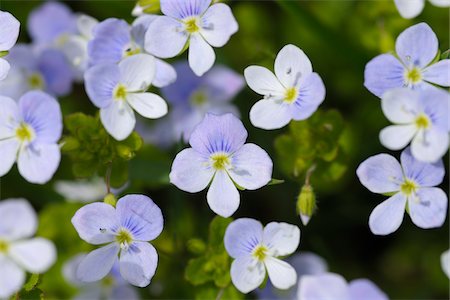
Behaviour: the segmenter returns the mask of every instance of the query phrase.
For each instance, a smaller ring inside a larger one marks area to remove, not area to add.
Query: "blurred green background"
[[[357,165],[370,156],[382,152],[391,153],[382,147],[378,139],[378,132],[389,123],[382,113],[379,100],[363,87],[365,64],[376,55],[393,50],[395,39],[400,32],[412,25],[423,21],[429,24],[437,34],[442,52],[449,48],[449,10],[435,7],[427,3],[422,14],[414,20],[401,19],[392,0],[366,1],[346,0],[322,1],[228,1],[240,26],[238,32],[224,48],[216,49],[217,63],[224,64],[242,74],[245,67],[253,64],[264,65],[272,69],[276,54],[285,45],[291,43],[302,48],[312,61],[314,70],[321,75],[327,90],[327,97],[320,109],[324,110],[337,109],[343,117],[343,132],[339,139],[340,150],[343,154],[342,164],[346,170],[341,178],[329,182],[311,177],[318,201],[318,210],[306,228],[302,225],[296,211],[296,199],[304,180],[302,176],[295,178],[286,171],[286,157],[293,155],[286,149],[276,152],[275,141],[279,136],[289,132],[288,127],[274,131],[265,131],[252,127],[248,119],[248,110],[260,97],[246,87],[233,101],[241,110],[242,118],[249,133],[249,140],[266,149],[274,160],[274,178],[286,180],[284,184],[265,187],[261,190],[241,192],[241,206],[233,217],[253,217],[265,223],[272,221],[283,221],[299,225],[302,233],[299,251],[312,251],[325,258],[333,272],[340,273],[348,280],[364,277],[371,279],[393,299],[449,299],[449,281],[441,269],[440,254],[449,248],[449,220],[439,229],[424,230],[414,226],[407,214],[399,231],[385,237],[373,236],[368,227],[369,213],[386,197],[370,193],[360,184],[355,172]],[[185,280],[184,273],[188,260],[194,257],[191,238],[207,239],[207,227],[214,215],[207,206],[205,192],[192,195],[181,191],[168,183],[168,175],[173,157],[185,144],[164,152],[146,144],[129,164],[130,185],[125,193],[143,193],[151,197],[162,209],[165,219],[165,231],[154,243],[160,258],[157,272],[150,286],[142,291],[143,298],[194,298],[201,286],[195,287]],[[15,169],[1,179],[1,198],[24,197],[31,201],[41,215],[39,234],[53,239],[59,248],[59,262],[42,279],[41,288],[49,298],[66,298],[74,294],[61,277],[61,264],[76,253],[92,249],[89,245],[79,239],[70,222],[72,215],[82,204],[65,204],[64,199],[53,191],[54,180],[73,178],[70,160],[65,155],[60,168],[52,182],[44,186],[28,184]],[[122,18],[132,22],[131,12],[135,1],[65,1],[76,12],[82,12],[101,20],[111,17]],[[30,11],[40,5],[42,1],[7,1],[1,0],[0,9],[14,14],[22,23],[20,42],[29,42],[25,22]],[[96,111],[84,92],[83,86],[77,85],[70,96],[60,99],[64,114],[80,111],[93,115]],[[442,189],[448,191],[448,176]],[[177,59],[186,60],[186,53]]]

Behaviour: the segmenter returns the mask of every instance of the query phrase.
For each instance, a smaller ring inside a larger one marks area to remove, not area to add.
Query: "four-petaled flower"
[[[28,181],[32,183],[44,184],[52,178],[60,163],[60,149],[57,143],[61,136],[62,132],[62,116],[59,104],[54,98],[40,91],[30,91],[21,97],[17,103],[11,98],[0,96],[0,177],[9,172],[16,160],[20,174]]]
[[[371,157],[364,161],[357,169],[357,174],[362,184],[372,192],[383,194],[393,194],[391,197],[380,204],[374,209],[369,218],[369,225],[372,232],[378,235],[387,235],[397,230],[402,222],[405,210],[406,209],[415,225],[425,229],[438,227],[442,226],[445,220],[447,212],[447,197],[443,190],[435,187],[443,181],[445,171],[442,160],[433,164],[419,161],[413,157],[409,148],[406,148],[401,155],[401,164],[393,157],[387,154],[379,154]]]
[[[106,203],[91,203],[78,210],[72,219],[72,223],[82,239],[91,244],[98,245],[108,244],[89,253],[80,263],[76,275],[82,282],[93,282],[104,278],[111,270],[120,255],[119,263],[121,276],[132,285],[144,287],[149,284],[157,268],[158,257],[155,248],[148,242],[159,236],[163,228],[163,217],[160,209],[151,199],[143,195],[127,195],[118,200],[116,208]]]
[[[433,62],[438,53],[438,39],[430,26],[425,23],[420,23],[406,29],[397,37],[395,48],[397,56],[390,54],[382,54],[372,59],[366,66],[364,75],[365,79],[364,86],[376,96],[380,97],[387,91],[392,88],[405,87],[416,89],[438,89],[435,85],[448,87],[450,84],[450,59],[445,59],[433,64]]]
[[[20,22],[13,16],[9,12],[0,11],[0,80],[5,79],[8,73],[10,66],[8,62],[1,57],[5,55],[1,52],[6,52],[10,50],[15,44],[17,40],[19,34],[20,26]]]
[[[21,288],[25,281],[25,270],[31,273],[44,273],[53,265],[56,259],[56,249],[52,242],[46,239],[37,237],[28,239],[34,235],[37,229],[38,223],[36,213],[29,203],[24,199],[7,199],[0,202],[0,299],[7,299]]]
[[[99,64],[89,69],[85,74],[85,85],[87,94],[91,100],[100,110],[100,114],[101,120],[106,130],[117,140],[125,140],[132,132],[136,123],[135,115],[133,109],[144,117],[154,119],[162,117],[167,113],[168,109],[166,102],[159,96],[153,93],[146,92],[150,86],[154,78],[155,72],[155,58],[146,54],[136,54],[121,61],[118,65],[113,63]]]
[[[169,180],[180,189],[194,194],[204,189],[210,184],[206,199],[211,209],[220,216],[229,217],[238,209],[240,198],[236,185],[241,188],[252,190],[260,188],[268,183],[271,179],[273,164],[267,153],[257,145],[249,143],[245,144],[247,137],[247,132],[240,120],[230,113],[221,116],[206,114],[205,118],[196,128],[192,134],[189,141],[192,148],[185,149],[179,153],[174,160]]]
[[[238,31],[238,25],[231,11],[230,7],[222,3],[213,4],[211,7],[211,0],[161,0],[161,10],[165,16],[160,16],[150,25],[145,37],[145,49],[150,53],[158,57],[165,58],[175,57],[189,46],[189,51],[188,58],[190,67],[196,75],[201,76],[213,66],[215,59],[215,54],[212,47],[221,47],[225,45],[233,34]]]
[[[325,97],[325,88],[321,78],[318,74],[312,71],[312,65],[310,61],[303,51],[294,45],[286,45],[278,54],[275,61],[275,75],[268,68],[257,66],[246,67],[244,75],[249,87],[260,95],[264,95],[264,99],[257,102],[250,110],[250,120],[255,127],[269,130],[281,128],[288,124],[292,120],[302,120],[306,119],[312,115],[323,101]]]
[[[297,274],[294,268],[289,264],[276,257],[289,255],[296,251],[300,241],[300,229],[296,226],[285,223],[270,222],[264,229],[260,222],[256,220],[248,218],[242,218],[234,221],[229,225],[225,232],[224,243],[226,249],[228,253],[234,260],[231,266],[231,278],[234,285],[237,289],[243,293],[248,293],[261,285],[266,277],[266,270],[273,285],[279,289],[287,289],[295,285],[297,281]]]
[[[422,11],[425,5],[425,0],[394,0],[394,2],[400,14],[403,18],[410,19],[417,17]],[[450,5],[450,0],[429,0],[430,3],[436,6],[441,7],[449,7]]]
[[[391,89],[383,95],[381,104],[384,114],[389,120],[395,124],[384,128],[380,133],[380,140],[383,145],[389,149],[394,150],[401,150],[411,142],[411,151],[413,156],[417,159],[426,162],[435,162],[440,159],[447,151],[449,144],[449,112],[450,94],[443,90],[416,91],[405,88]]]

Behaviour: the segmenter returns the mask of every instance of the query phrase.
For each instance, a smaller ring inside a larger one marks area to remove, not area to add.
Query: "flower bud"
[[[306,226],[316,209],[316,199],[312,186],[308,184],[305,184],[302,188],[299,195],[297,199],[297,212],[300,216],[302,223]]]
[[[117,199],[114,194],[110,193],[108,194],[104,197],[104,203],[111,205],[114,207],[115,207],[117,200]]]

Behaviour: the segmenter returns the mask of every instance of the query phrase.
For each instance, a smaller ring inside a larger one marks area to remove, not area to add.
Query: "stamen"
[[[213,168],[216,170],[222,170],[227,168],[230,164],[230,160],[228,154],[222,153],[216,153],[212,155],[211,154],[211,159]]]
[[[22,142],[29,142],[34,139],[35,133],[33,128],[26,123],[22,122],[16,130],[16,137]]]
[[[259,245],[253,250],[252,255],[259,261],[264,261],[265,257],[266,259],[268,248],[262,245]]]
[[[127,93],[126,87],[124,85],[120,84],[114,89],[113,95],[115,100],[125,100]]]

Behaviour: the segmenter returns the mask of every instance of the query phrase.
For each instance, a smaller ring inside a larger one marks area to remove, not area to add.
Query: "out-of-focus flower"
[[[435,162],[442,158],[448,150],[449,142],[449,118],[450,94],[443,90],[438,90],[416,91],[405,88],[391,89],[382,96],[382,108],[385,115],[391,122],[395,124],[387,127],[380,132],[380,140],[383,145],[389,149],[394,150],[401,150],[411,142],[411,153],[418,160],[426,162]]]
[[[160,11],[160,0],[138,0],[135,6],[132,11],[131,15],[137,17],[141,16],[145,14],[152,14],[156,13]]]
[[[166,102],[159,96],[153,93],[146,92],[150,86],[154,78],[155,72],[155,58],[146,54],[136,54],[121,61],[118,65],[114,63],[106,63],[97,65],[89,69],[85,74],[85,85],[87,94],[91,100],[100,110],[100,114],[101,120],[106,130],[117,140],[124,140],[130,135],[135,127],[136,120],[134,110],[144,117],[154,119],[164,116],[168,110]]]
[[[0,202],[0,299],[8,298],[16,292],[20,290],[25,281],[25,271],[32,273],[43,273],[49,269],[54,263],[56,259],[56,249],[52,242],[46,239],[39,237],[28,239],[36,233],[38,222],[35,211],[25,199],[7,199]]]
[[[53,49],[47,49],[41,50],[31,45],[17,44],[6,58],[12,67],[9,74],[6,79],[0,82],[0,86],[1,94],[15,99],[19,98],[25,93],[31,90],[42,90],[54,96],[63,96],[69,94],[72,88],[73,74],[70,66],[67,62],[67,59],[61,51]]]
[[[76,277],[83,282],[94,282],[102,279],[110,273],[119,256],[119,263],[121,276],[132,285],[144,287],[149,284],[157,268],[158,258],[155,248],[148,242],[159,236],[163,228],[163,217],[160,209],[151,199],[143,195],[127,195],[118,200],[116,208],[106,203],[91,203],[78,210],[72,219],[72,223],[82,239],[91,244],[104,246],[89,253],[80,263],[77,269]]]
[[[156,16],[147,15],[136,19],[132,26],[123,20],[113,18],[107,19],[98,24],[94,29],[93,38],[88,44],[89,64],[94,65],[108,63],[117,63],[130,56],[140,53],[145,53],[144,46],[145,34],[151,23],[155,20]],[[152,84],[157,87],[162,87],[173,83],[176,79],[176,73],[173,67],[169,64],[159,59],[155,59],[155,77]]]
[[[54,98],[40,91],[30,91],[22,96],[17,103],[11,98],[0,96],[0,177],[9,172],[16,160],[20,174],[28,181],[32,183],[44,184],[52,178],[58,167],[60,162],[60,149],[57,143],[61,136],[62,132],[62,116],[59,104]]]
[[[445,220],[447,212],[447,196],[443,190],[435,187],[442,183],[445,173],[445,169],[442,160],[432,164],[419,161],[412,156],[410,148],[406,148],[401,155],[401,164],[393,157],[387,154],[379,154],[371,157],[364,161],[357,169],[357,174],[362,184],[372,192],[383,194],[392,194],[392,196],[377,206],[372,212],[369,219],[369,225],[372,232],[377,235],[387,235],[397,230],[402,223],[405,210],[406,209],[410,216],[413,223],[417,226],[425,229],[438,227],[442,226]]]
[[[20,22],[13,16],[9,12],[0,11],[0,80],[5,79],[8,74],[10,67],[9,62],[1,58],[9,53],[8,52],[15,44],[17,40],[19,34],[20,26]]]
[[[228,253],[234,260],[231,266],[231,278],[234,285],[237,289],[243,293],[248,293],[262,284],[266,276],[266,269],[271,282],[277,289],[288,289],[297,283],[297,275],[295,269],[289,264],[277,258],[291,254],[297,249],[300,241],[300,229],[296,226],[285,223],[270,222],[264,229],[260,222],[256,220],[248,218],[241,218],[232,222],[225,231],[224,244]]]
[[[450,76],[448,71],[450,68],[450,60],[446,59],[433,63],[438,53],[438,39],[430,26],[425,23],[419,23],[419,24],[409,27],[398,36],[395,47],[396,55],[392,54],[382,54],[374,58],[366,65],[365,72],[365,80],[364,84],[367,89],[375,95],[381,98],[384,93],[390,89],[401,87],[407,87],[413,89],[440,89],[434,85],[447,87],[450,86]]]
[[[257,102],[250,110],[250,120],[255,127],[269,130],[281,128],[288,124],[292,120],[303,120],[308,118],[314,113],[325,98],[325,87],[319,75],[312,71],[312,66],[310,61],[303,51],[294,45],[287,45],[281,49],[276,58],[275,63],[275,74],[266,68],[258,66],[251,66],[246,68],[244,75],[249,87],[260,95],[264,95],[264,99]]]
[[[189,48],[188,60],[191,68],[197,76],[201,76],[212,67],[215,61],[215,53],[212,47],[221,47],[225,45],[233,34],[238,31],[238,25],[229,6],[222,3],[214,4],[210,6],[212,0],[160,0],[161,10],[164,16],[159,16],[150,26],[146,34],[145,43],[145,49],[150,53],[158,57],[164,58],[168,58],[177,56],[187,48]]]
[[[77,255],[65,263],[63,267],[63,275],[66,281],[74,286],[79,288],[80,292],[74,297],[74,300],[100,300],[104,299],[109,300],[119,300],[123,299],[130,300],[136,300],[140,298],[136,290],[125,281],[120,274],[120,270],[119,263],[116,261],[110,272],[101,282],[91,283],[84,283],[77,278],[77,272],[79,264],[81,263],[86,256],[86,254],[82,253]]]
[[[450,280],[450,250],[448,250],[443,253],[442,252],[441,259],[441,265],[444,272]]]
[[[240,196],[237,188],[255,190],[267,184],[271,179],[273,164],[267,153],[257,145],[249,143],[245,144],[247,137],[247,132],[241,121],[231,114],[221,115],[206,114],[205,118],[196,128],[192,134],[189,142],[192,148],[185,149],[178,153],[173,163],[170,175],[170,182],[180,189],[192,193],[199,192],[210,185],[207,195],[207,200],[210,207],[216,214],[225,217],[231,216],[238,208],[240,201]]]
[[[402,17],[407,19],[411,19],[416,17],[422,12],[425,5],[425,0],[394,0],[394,2],[399,12]],[[449,7],[450,5],[450,0],[429,0],[430,3],[436,6],[441,7]]]
[[[323,273],[325,274],[311,275],[305,275],[300,279],[297,300],[323,300],[328,299],[351,300],[359,300],[363,299],[368,300],[388,300],[387,295],[382,291],[371,281],[367,279],[356,279],[348,283],[341,275],[333,273]]]

